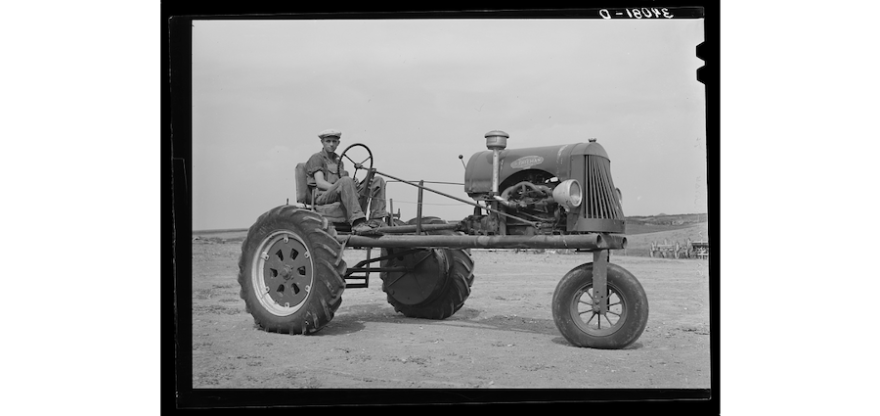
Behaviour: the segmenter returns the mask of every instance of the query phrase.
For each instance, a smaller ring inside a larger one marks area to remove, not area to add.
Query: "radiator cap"
[[[579,154],[598,156],[610,160],[607,153],[603,147],[598,143],[596,138],[589,138],[589,144],[580,152],[576,152]]]

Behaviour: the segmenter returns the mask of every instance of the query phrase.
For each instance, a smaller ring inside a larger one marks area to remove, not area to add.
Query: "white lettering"
[[[611,17],[609,11],[606,9],[600,9],[599,13],[602,18],[605,19],[610,19]]]
[[[664,8],[662,8],[663,16],[664,17],[668,19],[672,18],[673,16],[672,14],[668,12],[668,9]]]

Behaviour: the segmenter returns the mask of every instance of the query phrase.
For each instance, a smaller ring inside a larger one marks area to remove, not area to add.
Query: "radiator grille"
[[[585,161],[586,169],[585,188],[586,188],[584,208],[584,217],[592,219],[606,219],[623,220],[624,217],[619,198],[610,173],[610,160],[597,156],[587,155]]]

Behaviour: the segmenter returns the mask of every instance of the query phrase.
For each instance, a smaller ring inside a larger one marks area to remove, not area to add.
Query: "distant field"
[[[248,229],[243,229],[210,230],[200,230],[192,232],[192,239],[198,239],[211,240],[219,242],[232,241],[243,241],[247,234]]]
[[[696,226],[696,224],[668,225],[647,224],[631,223],[626,223],[626,235],[635,235],[640,234],[662,232],[687,228]]]
[[[617,254],[623,254],[633,256],[649,256],[652,242],[662,243],[666,241],[671,244],[678,242],[684,245],[689,238],[692,241],[710,241],[708,222],[687,225],[685,226],[660,226],[665,228],[665,230],[654,232],[650,232],[634,233],[630,231],[630,225],[627,226],[627,248],[625,252],[617,251]]]

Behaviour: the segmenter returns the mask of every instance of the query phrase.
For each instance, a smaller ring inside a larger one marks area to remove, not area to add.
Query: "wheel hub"
[[[292,278],[294,278],[293,277],[292,273],[293,269],[290,265],[285,265],[283,270],[281,271],[280,275],[284,280],[288,280]]]
[[[585,332],[601,336],[608,335],[617,331],[626,320],[625,300],[619,292],[610,286],[607,287],[608,292],[606,296],[595,295],[592,284],[582,288],[572,300],[571,309],[571,315],[574,319],[575,324]],[[601,310],[602,303],[605,303],[605,314]]]
[[[283,231],[279,231],[265,239],[259,252],[259,260],[255,262],[254,287],[263,287],[263,293],[259,296],[259,300],[268,310],[277,315],[284,316],[291,314],[300,308],[307,298],[312,284],[314,266],[309,256],[308,249],[300,239]]]

